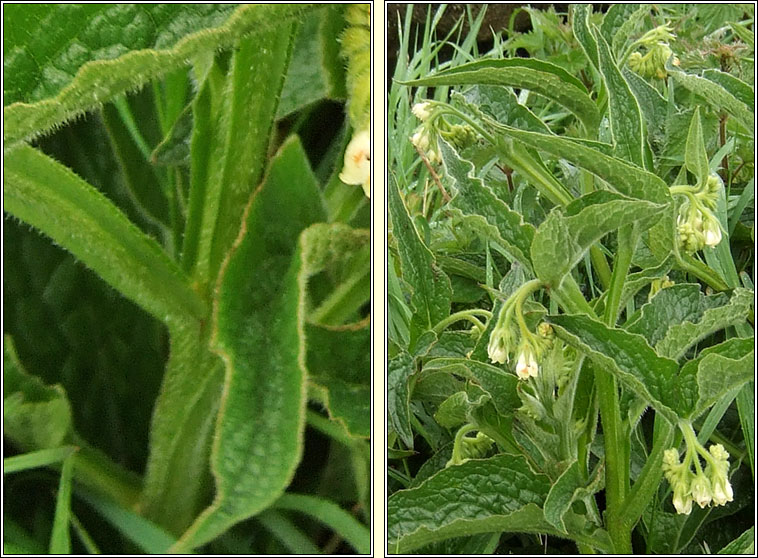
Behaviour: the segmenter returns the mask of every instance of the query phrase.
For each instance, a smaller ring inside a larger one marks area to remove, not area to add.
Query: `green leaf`
[[[256,521],[263,525],[284,547],[291,554],[319,554],[320,550],[308,536],[289,519],[282,513],[268,508],[256,517]]]
[[[389,425],[399,436],[401,441],[409,448],[413,448],[413,434],[411,427],[409,378],[413,372],[413,360],[407,352],[401,352],[395,357],[389,360],[388,365],[387,394],[387,413]]]
[[[131,510],[118,504],[114,501],[91,490],[81,486],[77,486],[76,495],[84,500],[91,506],[105,519],[129,540],[136,544],[143,552],[151,554],[163,554],[176,541],[173,537],[154,523],[135,513]]]
[[[398,491],[390,496],[387,505],[389,552],[406,553],[420,546],[451,537],[498,531],[523,532],[542,532],[540,527],[545,525],[541,508],[550,487],[548,477],[533,474],[524,457],[518,456],[503,455],[483,460],[474,459],[457,466],[448,467],[429,478],[416,488]]]
[[[533,473],[523,456],[501,455],[486,459],[472,459],[460,465],[448,467],[436,473],[414,488],[398,491],[391,495],[387,503],[388,533],[388,552],[403,554],[425,545],[454,537],[497,532],[545,533],[574,539],[600,549],[609,549],[609,541],[605,532],[594,531],[583,518],[570,512],[565,515],[568,535],[559,533],[545,519],[540,507],[544,502],[550,487],[549,479],[543,475]]]
[[[205,312],[205,304],[190,285],[188,279],[154,240],[140,231],[102,194],[61,164],[29,146],[21,146],[6,154],[4,161],[4,193],[5,210],[43,232],[74,255],[111,285],[160,320],[166,322],[176,318],[199,317]]]
[[[522,129],[546,133],[550,133],[549,127],[527,107],[519,102],[518,98],[512,89],[506,87],[493,85],[475,85],[465,91],[463,95],[467,102],[475,106],[480,110],[501,123]]]
[[[319,189],[298,139],[293,136],[285,142],[273,159],[263,185],[257,191],[246,208],[242,232],[225,264],[219,282],[214,316],[215,328],[212,344],[225,363],[226,373],[211,457],[217,492],[213,504],[200,515],[177,543],[177,549],[195,548],[214,538],[234,524],[265,509],[282,493],[291,480],[301,456],[305,411],[305,367],[306,351],[304,337],[307,280],[311,274],[318,271],[317,262],[332,250],[330,234],[321,235],[321,242],[302,232],[306,227],[325,218]]]
[[[455,150],[445,141],[441,140],[439,144],[446,173],[452,178],[456,193],[449,205],[473,220],[493,238],[501,243],[504,249],[529,270],[531,270],[531,261],[529,253],[535,231],[532,225],[525,222],[521,214],[514,211],[474,174],[474,165],[458,156]]]
[[[330,5],[306,17],[297,35],[292,60],[289,66],[276,116],[280,119],[321,99],[341,99],[345,97],[345,71],[339,55],[338,42],[334,40],[340,33],[345,22],[342,13],[344,6]]]
[[[726,297],[722,294],[706,297],[702,292],[699,284],[677,284],[659,291],[648,303],[644,304],[638,313],[627,321],[624,328],[631,333],[643,335],[651,346],[655,346],[666,334],[670,327],[685,321],[695,322],[699,320],[705,310],[724,303]]]
[[[597,41],[589,26],[589,17],[592,11],[592,5],[576,4],[572,6],[571,17],[571,28],[577,41],[594,68],[599,69],[599,57]]]
[[[646,168],[644,154],[645,144],[643,124],[639,105],[623,75],[614,61],[608,44],[602,34],[596,33],[598,37],[598,49],[600,68],[608,93],[609,100],[608,112],[611,135],[613,139],[617,156],[630,162],[641,168]]]
[[[754,110],[755,95],[753,87],[733,75],[726,73],[716,69],[707,69],[703,71],[703,77],[720,85],[740,101],[746,105],[752,110]]]
[[[438,408],[434,415],[435,420],[443,427],[451,429],[460,426],[465,423],[472,409],[490,400],[490,397],[486,393],[480,392],[476,398],[472,400],[467,391],[459,391],[448,397]]]
[[[512,412],[522,404],[517,392],[517,386],[519,381],[514,373],[510,373],[496,366],[464,358],[437,358],[425,363],[421,377],[441,372],[458,375],[471,380],[477,384],[487,393],[491,396],[493,402],[499,413],[505,415]]]
[[[678,411],[682,414],[688,414],[694,418],[703,412],[709,406],[714,403],[713,394],[720,396],[752,378],[752,366],[749,371],[751,377],[743,378],[745,372],[743,368],[747,364],[745,359],[753,353],[753,339],[739,338],[731,338],[724,342],[705,349],[694,359],[685,363],[680,370],[675,386],[679,406]]]
[[[644,79],[628,68],[624,68],[622,71],[624,77],[632,92],[636,98],[645,120],[649,133],[653,139],[662,139],[664,133],[668,110],[667,102],[655,88]]]
[[[585,352],[598,365],[603,367],[614,375],[630,389],[646,401],[670,421],[675,423],[677,419],[674,409],[676,403],[672,390],[678,369],[676,362],[657,355],[642,336],[607,326],[585,315],[548,316],[548,321],[555,326],[557,336],[569,344]]]
[[[689,347],[715,332],[730,326],[742,323],[747,317],[753,303],[753,293],[745,289],[737,288],[734,292],[728,303],[705,310],[697,322],[687,321],[671,326],[664,337],[655,346],[656,352],[662,356],[676,360],[680,359]]]
[[[702,184],[710,173],[708,157],[706,152],[700,116],[699,106],[696,106],[694,111],[688,133],[685,150],[685,164],[687,168],[697,179],[698,183]]]
[[[613,189],[626,196],[650,201],[656,203],[665,203],[671,200],[667,185],[661,178],[638,167],[605,154],[598,150],[567,138],[545,134],[520,130],[502,125],[498,130],[511,139],[563,158],[605,180]]]
[[[49,548],[49,554],[71,554],[71,544],[69,526],[71,515],[71,503],[72,481],[74,466],[74,456],[69,456],[63,462],[56,501],[56,505],[52,531]]]
[[[555,101],[568,109],[580,119],[587,130],[594,130],[600,118],[596,107],[582,83],[562,68],[549,62],[533,59],[511,58],[512,59],[482,60],[461,65],[457,67],[445,70],[424,78],[400,83],[404,85],[415,86],[463,85],[468,84],[503,85],[533,91]]]
[[[397,184],[391,179],[389,186],[389,210],[392,221],[392,234],[397,240],[403,277],[413,290],[411,297],[411,303],[415,311],[413,317],[417,329],[415,337],[412,332],[411,342],[413,345],[420,331],[430,330],[440,321],[449,316],[452,291],[449,279],[437,266],[432,252],[425,246],[414,226],[400,196]]]
[[[62,447],[40,450],[11,457],[4,458],[3,463],[3,474],[9,474],[34,468],[47,466],[64,460],[76,450],[76,446],[62,446]]]
[[[544,505],[545,520],[563,533],[567,533],[563,518],[570,509],[573,502],[587,498],[601,489],[604,483],[604,468],[601,463],[589,481],[583,479],[579,467],[579,461],[573,461],[569,467],[564,471],[551,487]]]
[[[14,31],[5,41],[5,72],[12,81],[5,86],[4,137],[6,146],[29,139],[102,104],[182,66],[199,54],[230,47],[242,37],[252,32],[258,34],[291,22],[316,6],[312,5],[245,5],[237,7],[230,5],[70,5],[38,5],[32,15],[22,8],[4,12],[4,19]]]
[[[610,232],[630,223],[637,223],[642,230],[648,228],[659,219],[666,206],[639,199],[633,199],[608,191],[596,191],[581,197],[567,206],[565,213],[559,208],[554,208],[537,230],[531,248],[531,254],[536,276],[551,287],[558,287],[563,279],[584,256],[592,245]]]
[[[326,525],[351,544],[354,549],[360,554],[369,554],[371,550],[371,538],[369,529],[360,523],[351,515],[333,502],[314,496],[286,493],[275,502],[273,508],[296,511],[311,516]]]
[[[289,23],[242,39],[235,50],[222,89],[211,93],[211,123],[202,123],[200,113],[195,114],[196,129],[192,141],[193,172],[191,177],[190,206],[187,229],[193,236],[185,241],[189,247],[196,248],[196,253],[189,253],[184,257],[194,262],[194,276],[202,283],[212,281],[229,249],[237,236],[245,204],[263,176],[274,119],[292,48],[295,26]],[[197,155],[194,148],[199,142],[207,142]]]
[[[352,436],[367,438],[371,435],[371,404],[370,359],[371,351],[370,324],[365,321],[350,327],[329,328],[308,324],[306,332],[308,355],[307,366],[309,374],[308,381],[324,390],[323,401],[331,419],[340,421]],[[345,236],[355,232],[347,227],[343,227]],[[367,240],[369,235],[362,235]]]
[[[723,547],[717,554],[752,554],[755,552],[754,531],[755,527],[751,527],[738,537]]]
[[[4,339],[3,382],[3,407],[4,435],[26,450],[56,448],[70,438],[73,429],[71,409],[64,390],[60,385],[49,386],[36,377],[29,374],[20,362],[11,337],[6,335]]]
[[[673,66],[667,65],[667,71],[677,84],[681,85],[704,99],[717,111],[725,111],[731,115],[751,134],[754,126],[754,114],[750,108],[719,84],[706,78],[686,73]]]

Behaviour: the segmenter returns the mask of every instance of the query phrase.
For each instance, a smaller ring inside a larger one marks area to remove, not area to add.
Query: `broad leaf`
[[[177,543],[177,548],[194,548],[214,538],[235,523],[265,509],[282,493],[290,481],[301,456],[305,409],[305,366],[306,352],[304,334],[307,282],[316,261],[332,248],[320,241],[312,245],[299,234],[308,226],[324,219],[324,213],[319,190],[299,141],[294,137],[286,141],[272,161],[265,182],[252,198],[245,211],[243,232],[225,263],[218,288],[218,299],[214,315],[215,329],[212,344],[225,363],[226,371],[211,460],[217,491],[213,504],[200,515]]]
[[[4,12],[12,33],[5,41],[5,73],[12,81],[6,85],[4,116],[4,137],[6,145],[31,138],[100,105],[125,91],[133,90],[186,64],[196,55],[230,47],[243,36],[252,32],[259,33],[293,21],[315,7],[311,5],[203,5],[197,6],[164,4],[82,5],[50,5],[37,5],[32,17],[21,18],[13,13]],[[19,5],[15,10],[27,10]]]
[[[552,287],[558,287],[563,279],[584,256],[592,245],[610,232],[630,223],[637,223],[642,230],[649,227],[659,219],[666,206],[642,200],[632,199],[607,191],[598,191],[586,195],[569,205],[564,213],[559,209],[554,209],[536,231],[531,248],[531,254],[536,276]]]
[[[557,335],[567,343],[585,352],[596,364],[605,368],[639,396],[648,402],[671,422],[676,422],[675,401],[672,391],[678,368],[677,364],[672,360],[658,356],[642,336],[629,333],[623,330],[611,328],[585,315],[548,316],[548,321],[554,326]]]
[[[388,361],[388,375],[387,382],[388,386],[387,405],[387,413],[389,425],[399,436],[402,442],[409,448],[413,448],[413,433],[411,429],[410,408],[409,404],[410,398],[409,378],[413,372],[413,360],[408,353],[402,352]]]

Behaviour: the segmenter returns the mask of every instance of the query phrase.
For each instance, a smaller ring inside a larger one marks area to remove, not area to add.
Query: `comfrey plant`
[[[753,96],[748,73],[712,68],[713,58],[694,59],[687,47],[707,34],[728,44],[741,43],[742,23],[714,32],[709,11],[690,13],[684,7],[612,6],[604,15],[573,5],[567,20],[555,12],[527,9],[535,31],[495,41],[494,51],[476,59],[471,36],[461,39],[451,62],[437,63],[433,28],[443,12],[431,13],[415,52],[410,51],[411,19],[406,19],[390,101],[389,378],[389,551],[400,553],[523,553],[538,545],[556,552],[674,553],[721,548],[730,553],[746,549],[752,540],[753,458],[753,306],[754,224],[747,208],[753,198]],[[468,14],[472,37],[484,18]],[[531,57],[512,55],[525,48]]]
[[[370,50],[369,6],[296,4],[111,4],[3,4],[4,38],[4,407],[5,472],[4,551],[22,554],[136,553],[297,554],[370,553],[370,210],[369,206]]]

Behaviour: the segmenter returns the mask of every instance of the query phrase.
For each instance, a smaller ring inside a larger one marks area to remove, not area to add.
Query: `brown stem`
[[[414,147],[419,155],[426,166],[442,195],[446,203],[451,201],[451,197],[446,191],[441,182],[438,174],[436,173],[428,159],[421,149],[414,145]]]

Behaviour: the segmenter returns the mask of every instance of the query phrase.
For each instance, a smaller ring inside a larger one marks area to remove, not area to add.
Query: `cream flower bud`
[[[699,474],[692,483],[691,488],[692,499],[702,508],[703,508],[710,504],[712,499],[711,486],[709,481],[703,474]]]
[[[495,363],[504,364],[508,361],[508,351],[505,345],[505,343],[502,337],[495,337],[493,334],[488,345],[488,355],[490,360]]]
[[[370,134],[368,128],[355,134],[348,145],[345,152],[343,169],[339,176],[340,180],[346,184],[357,185],[361,185],[366,196],[370,198],[370,174],[371,170],[370,159],[371,150],[370,147]]]
[[[720,242],[722,238],[721,228],[718,223],[715,219],[711,218],[712,219],[708,219],[704,226],[704,232],[705,244],[712,247],[717,246]]]
[[[716,480],[712,484],[713,493],[712,494],[714,504],[719,505],[724,505],[728,502],[733,501],[733,492],[732,487],[728,479],[724,476],[718,476]]]
[[[532,352],[528,348],[523,350],[519,355],[516,367],[516,372],[519,378],[526,381],[529,377],[537,377],[539,369],[539,367]]]
[[[690,515],[692,506],[692,500],[686,492],[685,490],[675,490],[673,497],[673,504],[678,514]]]
[[[412,144],[424,152],[429,146],[429,137],[427,133],[422,129],[424,128],[420,128],[412,135],[411,140]]]
[[[429,118],[431,114],[431,109],[430,111],[431,104],[427,102],[423,102],[417,103],[412,107],[412,112],[420,121],[425,121]]]

